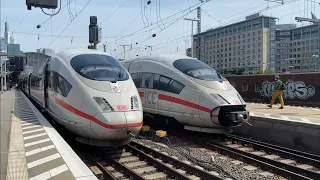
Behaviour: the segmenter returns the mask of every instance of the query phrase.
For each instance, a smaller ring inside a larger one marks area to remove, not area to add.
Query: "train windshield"
[[[181,59],[174,61],[174,63],[173,64],[175,68],[187,75],[201,80],[212,81],[223,81],[224,79],[221,75],[216,72],[216,70],[204,63],[198,60],[192,59]]]
[[[96,54],[82,54],[84,55],[79,55],[72,58],[71,62],[71,65],[77,73],[84,77],[92,80],[101,81],[121,81],[128,80],[129,76],[125,70],[122,66],[117,60],[112,57],[106,55]]]

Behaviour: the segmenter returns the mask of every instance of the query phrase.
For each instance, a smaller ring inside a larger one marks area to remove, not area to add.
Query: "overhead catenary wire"
[[[36,28],[34,29],[20,40],[18,43],[19,44],[26,38],[36,30],[38,29]],[[54,16],[50,16],[50,17],[40,24],[40,26],[42,26],[52,18]],[[65,8],[68,4],[68,3],[62,7],[61,10]],[[70,4],[72,1],[74,0],[70,0]]]
[[[172,21],[167,27],[169,27],[184,17],[197,9],[199,7],[197,7],[192,10],[186,13],[181,16],[180,16]],[[152,37],[148,37],[140,42],[139,44],[141,44],[141,45],[151,38],[153,37],[151,36]],[[205,1],[207,2],[201,2],[199,6],[200,7],[210,1]],[[166,29],[163,29],[161,30],[154,34],[158,34],[165,30]],[[127,50],[130,51],[130,50],[131,49]]]
[[[126,37],[133,36],[135,35],[145,33],[150,31],[148,30],[144,30],[156,24],[155,22],[153,25],[149,25],[133,32],[129,34],[121,36],[120,38],[115,40],[111,42],[108,43],[111,44],[122,39]],[[185,11],[190,9],[188,8],[186,9],[185,9],[176,13],[165,18],[162,20],[166,20],[169,21],[173,19],[169,19],[176,16],[180,14],[185,12]],[[198,3],[190,7],[200,6],[199,5],[203,3],[200,3],[202,2]],[[158,27],[151,29],[153,30],[157,28]]]
[[[184,34],[180,35],[179,37],[179,35],[173,36],[167,39],[171,39],[173,37],[177,37],[174,39],[169,41],[169,42],[173,47],[174,44],[172,43],[179,42],[180,42],[184,40],[183,38]],[[163,42],[165,43],[160,43],[152,46],[154,47],[161,46],[157,48],[155,48],[152,50],[155,51],[162,48],[167,48],[168,46],[166,45],[168,42]],[[303,9],[302,11],[300,8],[300,10],[293,13],[291,13],[284,15],[278,18],[283,18],[283,17],[292,15],[293,14],[301,13],[301,12],[306,10]],[[146,54],[150,52],[150,51],[146,52],[143,54]],[[320,6],[319,4],[318,6]],[[165,39],[164,41],[166,41]],[[190,32],[189,33],[190,35]]]
[[[58,36],[56,36],[56,38],[50,43],[48,47],[50,47],[59,37],[70,25],[78,16],[76,16],[73,20],[69,22],[65,28],[60,32]],[[89,0],[79,12],[78,15],[83,11],[92,0]]]
[[[23,18],[19,23],[17,27],[16,27],[14,31],[16,31],[20,26],[23,22],[29,13],[31,11],[27,11],[27,12]]]
[[[60,12],[62,8],[61,9],[62,4],[62,0],[60,0],[60,6],[58,12],[57,12],[53,14],[49,14],[44,11],[43,8],[41,8],[42,12],[47,15],[51,17],[56,15]],[[69,4],[71,3],[67,3],[67,7]]]
[[[128,2],[131,0],[127,0],[122,4],[115,10],[100,22],[100,25],[109,18],[121,8]]]

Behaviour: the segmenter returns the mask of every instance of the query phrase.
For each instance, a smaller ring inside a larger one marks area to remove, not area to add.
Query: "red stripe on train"
[[[171,102],[186,106],[196,109],[206,112],[210,113],[211,111],[211,109],[205,107],[188,101],[174,97],[162,94],[159,94],[158,97],[158,99]]]
[[[196,109],[206,112],[211,113],[211,109],[208,108],[191,102],[178,98],[170,96],[163,94],[158,94],[158,99],[161,100],[162,100],[175,103],[178,104],[190,107]],[[140,97],[144,97],[144,92],[139,92]]]
[[[89,120],[103,127],[110,129],[124,128],[129,127],[137,127],[142,126],[143,122],[144,121],[139,122],[139,123],[121,124],[107,124],[102,122],[98,119],[93,116],[92,116],[77,109],[73,107],[67,103],[63,101],[56,97],[55,96],[55,100],[56,104],[57,104],[71,112],[79,116]]]
[[[144,97],[144,92],[139,92],[140,97]]]

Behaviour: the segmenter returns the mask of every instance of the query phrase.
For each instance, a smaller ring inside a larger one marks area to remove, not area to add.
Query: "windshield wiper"
[[[122,76],[122,70],[121,68],[118,74],[118,75],[114,81],[110,81],[113,83],[117,83],[115,82],[119,81]]]

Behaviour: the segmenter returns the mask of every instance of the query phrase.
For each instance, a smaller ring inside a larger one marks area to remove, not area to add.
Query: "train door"
[[[49,78],[50,74],[49,67],[51,59],[50,57],[46,62],[46,64],[44,70],[44,108],[47,109],[48,107],[49,96],[48,92],[48,88],[49,84],[52,84],[48,81],[52,80]]]
[[[31,80],[31,74],[30,72],[27,76],[27,80],[28,79],[26,83],[27,83],[27,88],[28,96],[31,96],[30,92]]]

